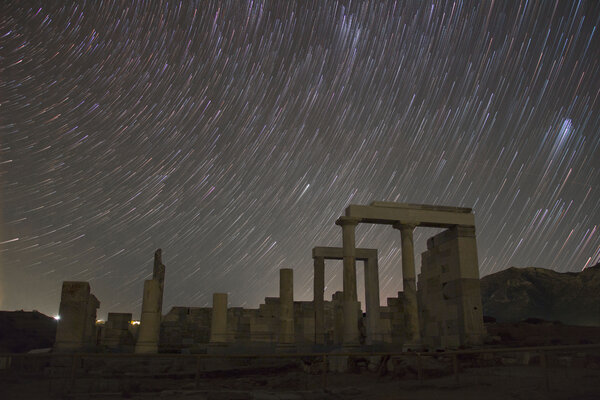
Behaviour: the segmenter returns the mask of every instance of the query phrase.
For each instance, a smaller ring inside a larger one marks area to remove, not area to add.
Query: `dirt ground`
[[[415,377],[379,376],[375,373],[366,371],[354,374],[328,373],[325,381],[322,375],[315,375],[293,370],[274,374],[237,377],[206,377],[199,381],[197,390],[192,375],[159,379],[123,378],[109,382],[83,376],[77,378],[69,394],[65,389],[65,382],[58,379],[24,377],[20,375],[0,375],[0,400],[58,399],[167,399],[184,400],[317,399],[458,399],[462,400],[481,399],[489,400],[520,399],[560,399],[585,400],[600,399],[600,370],[581,368],[550,368],[547,382],[541,367],[534,366],[497,366],[499,367],[473,368],[462,370],[457,381],[453,375],[436,378],[428,378],[420,381]]]

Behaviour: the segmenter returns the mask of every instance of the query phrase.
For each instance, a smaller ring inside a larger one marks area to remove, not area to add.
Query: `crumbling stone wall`
[[[210,336],[212,307],[173,307],[162,319],[160,335],[160,351],[179,351],[183,349],[202,348],[209,344]],[[230,344],[239,344],[243,343],[254,344],[277,344],[279,332],[279,297],[267,297],[264,304],[260,304],[259,309],[246,309],[239,307],[229,307],[227,313],[227,339]],[[314,307],[312,301],[294,301],[294,324],[295,340],[297,344],[314,344]],[[334,306],[332,302],[324,301],[326,336],[329,344],[334,343]],[[341,321],[339,331],[341,336]]]
[[[88,282],[70,281],[65,281],[62,286],[61,299],[59,310],[60,319],[58,323],[54,347],[55,351],[75,351],[90,350],[97,345],[96,316],[96,312],[100,304],[98,300],[94,295],[90,293],[90,286]]]
[[[484,329],[475,232],[473,227],[455,226],[427,240],[427,251],[422,254],[422,264],[418,287],[419,311],[422,341],[425,345],[432,348],[454,348],[481,344],[485,333]]]

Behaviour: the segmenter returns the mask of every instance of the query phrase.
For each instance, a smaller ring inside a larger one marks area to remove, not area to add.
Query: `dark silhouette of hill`
[[[482,298],[484,314],[495,318],[499,322],[515,322],[522,321],[528,318],[537,318],[549,321],[559,321],[565,324],[585,326],[600,326],[600,263],[577,273],[559,273],[548,269],[528,267],[524,268],[518,268],[512,267],[481,279]]]
[[[55,339],[57,322],[54,318],[45,315],[36,311],[24,311],[0,311],[0,352],[13,352],[17,353],[26,352],[35,349],[52,347]]]

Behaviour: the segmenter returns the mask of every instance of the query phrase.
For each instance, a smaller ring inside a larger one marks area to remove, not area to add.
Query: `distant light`
[[[139,325],[140,323],[140,321],[132,320],[130,323],[133,325]]]
[[[103,324],[105,321],[101,319],[97,319],[96,322],[98,324]]]
[[[60,321],[60,315],[55,315],[53,318],[58,321],[59,319]]]

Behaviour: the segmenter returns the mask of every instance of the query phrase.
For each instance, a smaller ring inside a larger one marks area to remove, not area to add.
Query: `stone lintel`
[[[396,208],[413,209],[417,209],[437,211],[445,211],[463,213],[472,213],[472,209],[470,208],[449,206],[431,205],[426,204],[406,203],[389,202],[379,201],[371,202],[370,206],[381,207]]]
[[[328,260],[343,260],[343,247],[314,247],[312,251],[312,258],[322,257]],[[357,248],[356,251],[356,260],[366,261],[370,258],[377,258],[377,249]]]
[[[358,224],[363,221],[359,218],[352,217],[348,216],[340,216],[335,222],[335,224],[339,226],[352,225],[358,225]]]
[[[349,205],[345,211],[345,216],[359,219],[363,223],[388,224],[392,225],[397,222],[403,222],[410,221],[416,225],[427,227],[437,227],[448,228],[456,225],[471,226],[475,226],[474,215],[468,209],[464,208],[437,206],[414,205],[399,203],[386,203],[376,202],[369,206],[359,205]]]

